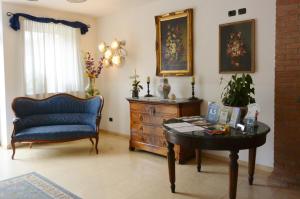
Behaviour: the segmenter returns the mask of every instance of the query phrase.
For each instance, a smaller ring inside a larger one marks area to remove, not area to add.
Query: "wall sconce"
[[[114,66],[118,66],[122,64],[125,60],[125,58],[127,54],[125,48],[126,42],[124,41],[119,41],[115,39],[110,45],[108,45],[104,42],[101,42],[98,47],[100,52],[102,53],[104,58],[103,61],[103,65],[106,67]]]

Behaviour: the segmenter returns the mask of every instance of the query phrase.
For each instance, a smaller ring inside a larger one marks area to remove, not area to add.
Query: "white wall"
[[[98,83],[101,93],[105,99],[105,104],[103,112],[103,118],[101,122],[101,128],[112,131],[129,135],[130,131],[129,122],[129,108],[128,103],[125,98],[130,96],[130,87],[131,83],[129,77],[136,68],[145,86],[146,76],[151,76],[152,82],[151,91],[157,94],[156,90],[159,80],[155,75],[156,66],[155,47],[155,25],[154,16],[173,11],[189,8],[194,8],[194,69],[197,83],[196,88],[197,95],[205,100],[201,110],[204,114],[206,110],[206,104],[208,100],[220,101],[221,90],[219,85],[219,81],[221,76],[218,71],[218,32],[219,24],[249,19],[256,19],[256,73],[253,74],[256,91],[256,99],[263,109],[259,119],[269,125],[272,130],[268,137],[267,142],[264,146],[259,148],[257,156],[257,163],[273,167],[274,145],[274,84],[275,52],[275,0],[209,0],[159,0],[155,2],[142,7],[122,11],[113,15],[103,17],[98,19],[98,42],[103,41],[109,42],[115,38],[126,40],[127,44],[128,55],[125,66],[117,68],[111,68],[105,69]],[[190,78],[186,77],[168,78],[172,87],[171,93],[174,93],[178,97],[190,97]],[[247,14],[229,18],[227,14],[228,10],[243,8],[247,8]],[[247,160],[247,153],[243,151],[239,153],[242,160]],[[108,122],[108,117],[113,117],[114,122]],[[229,74],[224,76],[229,79]],[[145,89],[141,94],[145,95]]]
[[[80,42],[82,51],[89,51],[95,54],[97,47],[96,43],[97,41],[97,22],[96,18],[73,13],[59,11],[38,7],[27,6],[9,3],[3,3],[2,8],[3,25],[4,47],[5,78],[5,82],[6,90],[5,97],[6,103],[1,103],[1,110],[5,109],[4,116],[2,114],[0,118],[7,117],[6,121],[7,131],[3,130],[1,131],[2,137],[2,146],[6,146],[10,141],[11,133],[13,129],[12,124],[12,120],[14,115],[11,109],[11,103],[14,98],[18,96],[24,96],[23,87],[23,80],[22,76],[20,72],[23,66],[17,63],[18,49],[18,44],[20,33],[15,31],[9,27],[9,18],[6,14],[7,12],[18,13],[18,12],[30,14],[35,16],[48,17],[59,19],[62,19],[74,21],[80,21],[84,23],[89,24],[91,27],[86,35],[81,35]]]
[[[6,104],[5,95],[5,70],[4,65],[3,46],[3,34],[2,15],[2,4],[0,1],[0,132],[6,132],[6,113],[5,102]],[[0,144],[2,139],[6,141],[6,135],[0,133]]]

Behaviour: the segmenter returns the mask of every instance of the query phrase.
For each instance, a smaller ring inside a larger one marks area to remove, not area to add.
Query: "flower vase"
[[[86,86],[85,93],[86,97],[92,97],[96,95],[99,95],[100,93],[95,87],[95,78],[91,78],[90,76],[88,83],[87,88]]]
[[[159,86],[158,90],[161,97],[161,98],[165,99],[169,99],[168,95],[169,95],[171,88],[171,87],[168,82],[168,79],[167,78],[163,78],[162,80],[161,78],[161,84]]]

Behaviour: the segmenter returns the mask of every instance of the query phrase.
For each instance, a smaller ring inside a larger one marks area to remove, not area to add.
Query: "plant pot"
[[[241,107],[229,106],[225,105],[224,106],[229,108],[227,109],[230,109],[229,115],[231,116],[232,112],[232,108],[239,108],[240,110],[240,119],[239,123],[243,123],[243,121],[247,113],[248,109],[248,108],[247,106]]]
[[[139,91],[137,90],[132,90],[132,98],[139,98]]]

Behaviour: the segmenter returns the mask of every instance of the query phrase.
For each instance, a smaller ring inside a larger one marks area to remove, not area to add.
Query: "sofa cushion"
[[[43,141],[47,140],[48,141],[59,141],[77,139],[85,137],[95,136],[96,132],[93,127],[92,127],[88,125],[55,125],[51,126],[45,126],[28,128],[23,130],[19,132],[15,135],[15,141],[30,141],[34,140],[36,141],[38,140]]]
[[[40,126],[63,125],[89,125],[93,128],[95,132],[96,128],[96,114],[82,113],[61,113],[59,114],[44,114],[32,115],[24,117],[20,119],[15,122],[15,129],[16,133],[17,133],[22,130],[28,128]]]

